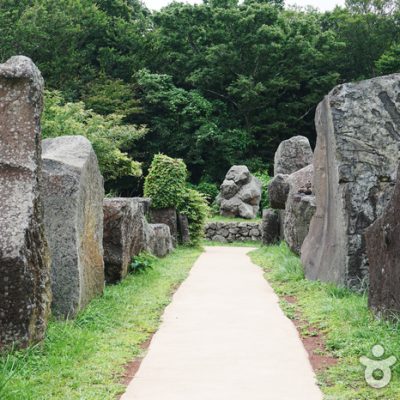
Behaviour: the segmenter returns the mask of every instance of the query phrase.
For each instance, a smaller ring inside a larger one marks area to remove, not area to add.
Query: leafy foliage
[[[204,235],[204,230],[207,218],[210,212],[206,197],[198,191],[190,188],[187,188],[183,196],[180,208],[179,209],[180,213],[187,216],[189,224],[190,237],[191,241],[191,245],[197,245],[203,239]]]
[[[268,185],[271,178],[268,172],[268,170],[263,171],[265,172],[257,172],[253,175],[260,180],[262,184],[262,194],[260,206],[261,210],[263,210],[269,208],[269,202]]]
[[[146,125],[149,131],[146,137],[123,146],[123,150],[147,170],[155,154],[162,153],[185,160],[193,184],[205,181],[219,184],[230,167],[235,164],[245,164],[253,171],[264,171],[266,165],[272,165],[274,152],[281,141],[299,133],[315,140],[314,116],[315,106],[335,84],[400,71],[399,53],[400,39],[400,3],[396,0],[346,0],[346,6],[324,13],[311,9],[285,9],[283,0],[208,0],[196,5],[175,2],[153,14],[138,0],[2,0],[0,4],[0,62],[17,53],[30,56],[42,71],[48,88],[60,90],[64,98],[75,103],[82,101],[97,114],[122,116],[118,124]],[[113,180],[113,189],[129,195],[140,192],[141,182],[122,179]]]
[[[45,98],[45,106],[42,121],[43,138],[49,138],[67,135],[81,135],[86,137],[92,144],[98,158],[100,168],[104,176],[106,183],[114,180],[123,176],[140,176],[142,172],[140,164],[132,159],[124,150],[132,146],[135,141],[146,134],[146,129],[142,126],[122,124],[122,115],[112,114],[105,116],[97,114],[91,110],[86,109],[84,102],[68,103],[64,103],[61,95],[58,91],[47,92]]]
[[[185,194],[186,189],[187,169],[185,163],[180,159],[174,159],[162,154],[157,154],[154,157],[148,174],[145,179],[144,188],[144,196],[152,199],[152,207],[157,208],[179,207]]]
[[[137,256],[133,257],[132,261],[128,268],[129,272],[130,273],[135,274],[144,272],[145,270],[153,268],[153,266],[157,259],[157,257],[147,252],[142,252]]]
[[[205,180],[201,180],[197,185],[192,185],[192,188],[203,194],[209,205],[211,205],[215,200],[219,192],[219,188],[217,184]]]

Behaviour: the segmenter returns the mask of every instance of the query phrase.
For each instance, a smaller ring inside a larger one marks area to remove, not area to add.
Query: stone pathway
[[[195,264],[190,275],[175,294],[173,301],[166,309],[161,327],[153,338],[149,350],[136,375],[121,400],[322,400],[322,395],[315,382],[315,378],[305,350],[294,326],[284,315],[278,305],[278,298],[264,278],[261,269],[253,264],[246,254],[252,249],[228,247],[208,247]]]

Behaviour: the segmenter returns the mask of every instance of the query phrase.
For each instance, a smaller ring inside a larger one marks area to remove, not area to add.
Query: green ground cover
[[[75,321],[62,322],[58,321],[51,321],[44,343],[23,351],[15,352],[0,357],[0,400],[115,400],[116,396],[125,390],[120,382],[124,372],[124,365],[142,353],[141,345],[159,326],[161,315],[165,307],[170,302],[173,289],[184,280],[202,249],[180,248],[164,259],[156,260],[151,268],[147,269],[139,274],[131,275],[120,284],[107,287],[103,296],[91,302],[87,309],[82,312]]]
[[[318,380],[325,395],[324,400],[400,400],[400,322],[395,320],[391,322],[377,319],[369,310],[367,304],[367,297],[333,285],[325,284],[305,280],[302,266],[299,258],[292,253],[284,243],[276,246],[262,247],[251,253],[252,261],[265,269],[267,279],[281,298],[281,304],[289,318],[295,318],[299,311],[303,319],[325,333],[327,352],[339,359],[338,364],[318,375]],[[368,386],[364,378],[364,368],[359,361],[360,356],[372,357],[371,348],[378,343],[386,349],[385,357],[393,355],[399,359],[393,370],[393,377],[391,383],[386,388],[377,390]],[[283,296],[294,296],[297,300],[296,304],[288,303]]]

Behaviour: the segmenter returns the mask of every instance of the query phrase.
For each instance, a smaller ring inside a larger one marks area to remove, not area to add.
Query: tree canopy
[[[48,89],[57,90],[57,102],[52,104],[65,117],[66,108],[76,107],[90,114],[90,122],[102,117],[109,132],[110,154],[118,147],[132,163],[140,162],[147,171],[155,154],[162,153],[185,160],[193,183],[203,182],[219,183],[232,164],[247,164],[253,172],[263,171],[271,167],[274,153],[280,141],[299,133],[315,140],[313,117],[316,105],[333,86],[342,82],[369,78],[400,71],[400,8],[397,0],[347,0],[346,5],[325,13],[316,10],[285,7],[283,0],[204,0],[202,4],[192,5],[175,2],[157,12],[151,12],[138,0],[3,0],[0,4],[0,62],[14,54],[23,54],[31,57],[43,73]],[[132,194],[137,190],[132,175],[119,170],[118,176],[112,176],[114,188]],[[126,141],[123,129],[129,130],[136,126],[135,140]],[[57,128],[46,121],[46,133]],[[115,130],[109,122],[115,117]]]

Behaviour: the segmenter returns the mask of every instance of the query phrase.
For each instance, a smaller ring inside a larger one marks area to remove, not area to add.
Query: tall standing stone
[[[46,328],[51,297],[50,282],[50,261],[42,221],[42,204],[40,196],[41,162],[41,140],[40,117],[42,110],[43,80],[39,71],[29,58],[17,56],[0,65],[0,239],[0,347],[14,343],[24,346],[42,339]]]
[[[368,273],[368,262],[365,249],[365,231],[383,212],[393,191],[393,186],[399,161],[400,131],[400,75],[397,74],[360,82],[341,85],[335,88],[319,105],[316,113],[317,145],[314,157],[314,189],[316,196],[316,212],[312,220],[309,233],[302,247],[302,259],[308,278],[352,286],[359,286]]]
[[[52,280],[53,300],[52,307],[54,314],[60,317],[74,317],[78,311],[85,307],[93,297],[102,294],[104,286],[103,237],[103,201],[104,195],[103,180],[99,168],[97,158],[89,141],[81,136],[65,136],[52,139],[43,140],[43,193],[46,234],[49,242],[52,258]]]

